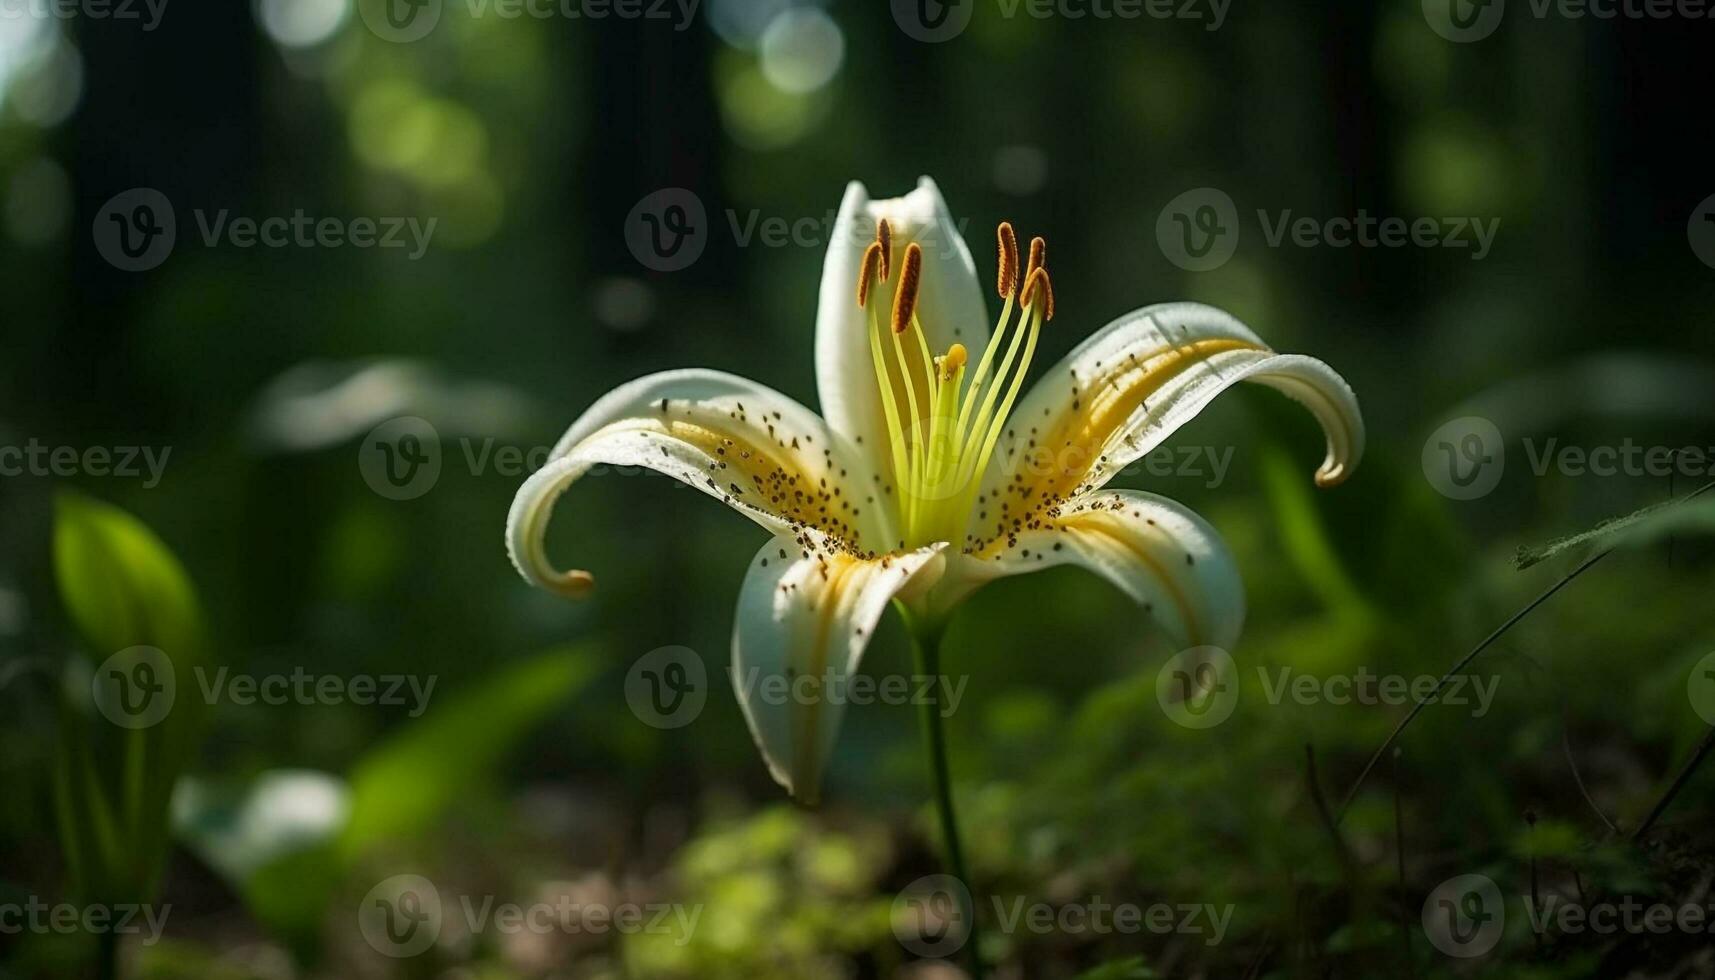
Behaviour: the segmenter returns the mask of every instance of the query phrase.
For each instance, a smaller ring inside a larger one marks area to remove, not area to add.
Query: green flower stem
[[[902,608],[912,641],[916,669],[921,676],[936,678],[930,688],[935,694],[919,703],[920,726],[929,760],[939,819],[948,864],[954,877],[963,885],[971,899],[971,907],[965,910],[969,928],[967,947],[972,980],[983,980],[984,971],[980,950],[980,931],[975,907],[974,888],[966,867],[959,835],[946,747],[944,718],[940,709],[939,694],[945,689],[940,676],[940,643],[945,631],[946,620],[920,617]]]

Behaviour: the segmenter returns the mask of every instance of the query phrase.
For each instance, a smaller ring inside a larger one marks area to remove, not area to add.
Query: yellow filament
[[[1033,304],[1024,311],[1030,322],[1029,336],[1020,368],[1014,375],[1006,397],[995,417],[980,454],[976,458],[970,475],[973,482],[980,481],[1022,386],[1026,370],[1032,359],[1045,315],[1044,304]]]
[[[888,426],[889,446],[894,465],[894,486],[902,506],[901,515],[906,496],[906,483],[910,476],[906,457],[894,388],[880,341],[881,322],[876,307],[872,306],[869,311],[869,338],[875,373],[881,393],[884,415]]]
[[[974,405],[981,386],[986,379],[1000,340],[1012,315],[1014,300],[1013,295],[1008,295],[1005,300],[1002,312],[991,335],[990,340],[963,399],[959,415],[957,431],[962,442],[971,409]]]
[[[961,438],[965,440],[961,448],[961,459],[973,460],[972,451],[979,446],[989,425],[1001,387],[1011,369],[1025,335],[1029,312],[1027,308],[1020,312],[1006,352],[995,374],[992,386],[987,391],[981,408],[973,421],[968,437],[961,430]],[[980,471],[967,467],[960,472],[967,479],[974,479],[980,475]],[[1019,367],[1018,373],[1021,377],[1029,366],[1028,357]]]
[[[867,304],[869,344],[887,428],[905,546],[915,546],[941,540],[957,542],[965,530],[981,481],[1023,387],[1045,320],[1052,315],[1052,296],[1042,260],[1046,253],[1040,238],[1032,241],[1030,271],[1018,289],[1016,245],[1008,252],[1010,226],[1002,226],[999,281],[1005,302],[993,332],[966,384],[968,351],[955,343],[940,357],[933,356],[915,301],[922,260],[920,247],[910,243],[897,281],[891,317],[883,315],[874,303]],[[879,270],[881,283],[888,279],[890,232],[883,224],[860,273],[860,295],[868,292],[871,277]],[[899,335],[911,330],[920,364],[912,365],[906,356],[910,343]]]
[[[909,423],[905,430],[909,433],[910,468],[906,484],[908,503],[906,522],[908,527],[914,526],[919,493],[918,478],[922,469],[922,441],[916,437],[919,420],[923,417],[920,411],[916,394],[916,385],[908,370],[903,347],[897,332],[890,331],[894,351],[900,370],[901,380],[906,390],[909,412]]]

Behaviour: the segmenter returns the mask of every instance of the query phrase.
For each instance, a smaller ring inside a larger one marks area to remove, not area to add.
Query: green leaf
[[[124,510],[69,491],[57,496],[54,535],[54,566],[59,590],[71,619],[93,651],[102,658],[137,644],[160,647],[171,657],[196,657],[202,645],[201,618],[193,587],[182,566],[155,534]]]
[[[57,818],[73,891],[98,902],[142,902],[151,895],[168,847],[167,810],[174,784],[195,750],[201,712],[195,697],[178,697],[204,653],[204,628],[193,586],[178,560],[147,527],[121,509],[69,492],[57,497],[53,541],[54,574],[69,617],[102,667],[92,673],[80,659],[69,662],[60,693],[59,741],[54,782]],[[98,692],[114,690],[134,670],[143,670],[157,693],[146,696],[162,705],[160,716],[112,714],[116,699],[98,700]]]
[[[1679,533],[1707,534],[1715,533],[1715,496],[1690,499],[1704,492],[1701,488],[1691,496],[1646,507],[1627,516],[1606,520],[1588,530],[1535,547],[1520,547],[1515,559],[1516,568],[1522,570],[1564,553],[1575,551],[1582,553],[1590,546],[1609,548],[1646,546],[1668,536]]]
[[[1278,524],[1278,532],[1285,546],[1286,554],[1320,598],[1333,610],[1361,622],[1371,618],[1368,605],[1332,545],[1325,524],[1312,497],[1315,489],[1305,475],[1302,463],[1277,445],[1268,444],[1261,451],[1262,475]]]
[[[267,772],[242,792],[193,785],[180,802],[176,829],[241,894],[251,915],[292,949],[302,963],[315,962],[330,902],[376,844],[404,845],[431,832],[461,800],[471,797],[495,776],[505,757],[526,735],[599,673],[601,662],[590,650],[561,648],[503,667],[475,688],[435,704],[430,712],[405,725],[356,763],[347,781],[308,771]],[[298,814],[298,819],[282,822],[274,812],[283,808]],[[307,808],[316,819],[303,819]]]
[[[528,731],[595,676],[600,664],[588,650],[562,648],[507,668],[479,688],[437,708],[368,755],[351,774],[351,816],[341,847],[349,857],[382,840],[394,841],[424,833],[460,798],[487,781],[507,751]]]

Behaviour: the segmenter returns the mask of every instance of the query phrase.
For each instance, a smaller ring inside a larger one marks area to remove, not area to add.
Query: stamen
[[[1054,313],[1054,296],[1049,275],[1045,267],[1038,267],[1029,276],[1021,298],[1026,309],[1040,302],[1042,306],[1041,313],[1044,320],[1052,320]]]
[[[880,262],[882,250],[880,244],[876,242],[871,242],[863,254],[857,291],[857,302],[860,308],[865,308],[867,301],[868,293]]]
[[[1029,252],[1028,263],[1025,274],[1025,279],[1027,286],[1030,278],[1036,270],[1045,267],[1045,252],[1046,244],[1044,239],[1038,236],[1032,239]]]
[[[911,475],[906,450],[907,446],[892,378],[881,344],[881,327],[877,308],[870,308],[868,333],[876,378],[882,398],[884,415],[889,431],[889,450],[894,463],[894,481],[902,507],[910,503],[906,493]]]
[[[892,328],[895,334],[905,332],[914,318],[920,284],[923,258],[921,248],[914,242],[907,247],[899,284],[896,289],[892,314]],[[883,250],[885,266],[885,246]]]
[[[975,494],[975,483],[985,471],[1021,389],[1027,371],[1032,361],[1046,311],[1048,303],[1041,307],[1026,307],[1029,318],[1029,329],[1024,351],[1017,372],[1013,374],[1011,384],[974,459],[969,478],[973,485],[966,493]],[[1043,285],[1047,285],[1046,269],[1038,268],[1030,282],[1041,276]],[[1030,295],[1030,283],[1026,284],[1026,295]],[[998,375],[995,383],[999,387]],[[1047,293],[1051,298],[1051,289]]]
[[[1011,297],[1018,285],[1019,255],[1015,233],[1009,222],[1003,222],[997,227],[998,253],[997,289],[1000,297],[1006,299]]]
[[[880,218],[877,223],[876,242],[880,247],[881,252],[880,263],[880,277],[884,281],[891,277],[891,228],[886,218]]]

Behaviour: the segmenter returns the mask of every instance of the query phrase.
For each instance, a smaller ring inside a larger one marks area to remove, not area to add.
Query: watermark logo
[[[707,213],[700,198],[689,189],[673,187],[656,191],[642,198],[629,213],[624,226],[625,241],[633,256],[645,267],[661,272],[672,272],[686,268],[700,257],[710,236]]]
[[[443,911],[440,893],[430,880],[420,875],[403,874],[393,876],[379,883],[364,896],[358,908],[359,930],[372,949],[384,955],[395,958],[406,958],[421,954],[438,940],[442,927]]]
[[[602,936],[610,934],[667,936],[681,948],[690,941],[705,906],[625,901],[587,901],[587,889],[572,888],[550,899],[522,903],[501,901],[494,894],[444,896],[430,879],[416,874],[400,874],[384,880],[366,894],[357,909],[359,929],[370,946],[382,955],[400,959],[420,955],[437,942],[450,916],[468,936],[567,935]]]
[[[236,706],[337,705],[404,707],[412,719],[427,712],[439,675],[363,674],[348,676],[310,673],[300,665],[288,673],[236,674],[226,665],[212,671],[198,664],[191,672],[196,685],[185,692],[200,696],[203,704],[229,703]],[[165,720],[177,702],[177,678],[171,660],[159,648],[140,646],[124,649],[103,663],[90,681],[97,710],[115,724],[128,729],[149,728]]]
[[[1688,679],[1687,686],[1688,696],[1695,712],[1707,723],[1715,727],[1715,652],[1711,652],[1700,660],[1694,667]]]
[[[890,915],[894,935],[903,948],[923,958],[949,958],[963,948],[970,935],[973,903],[970,891],[960,879],[949,875],[938,874],[918,878],[895,896]]]
[[[1715,8],[1706,0],[1528,0],[1523,13],[1539,21],[1553,17],[1570,21],[1580,21],[1585,19],[1643,21],[1687,20],[1700,21],[1715,19]],[[1492,34],[1503,18],[1506,0],[1423,0],[1424,15],[1432,30],[1449,41],[1464,43],[1482,40]]]
[[[1703,199],[1694,210],[1688,223],[1687,233],[1691,248],[1700,261],[1711,268],[1715,268],[1715,194]]]
[[[422,39],[435,29],[442,15],[443,0],[358,0],[359,14],[365,25],[381,39],[395,43],[409,43]]]
[[[172,909],[170,904],[159,906],[124,903],[111,905],[97,904],[82,906],[69,903],[49,903],[32,894],[26,901],[0,903],[0,935],[36,934],[41,935],[90,935],[137,936],[142,946],[152,946],[160,940]]]
[[[171,660],[160,648],[139,645],[127,648],[111,656],[99,666],[91,680],[93,701],[101,714],[114,724],[127,729],[141,729],[154,726],[166,718],[175,704],[177,691],[175,671]]]
[[[627,673],[625,688],[627,701],[636,717],[650,726],[662,729],[676,729],[690,724],[701,714],[708,696],[707,672],[702,659],[694,650],[683,646],[666,646],[651,651],[638,659]]]
[[[1362,208],[1354,214],[1323,217],[1297,214],[1291,209],[1257,209],[1255,213],[1263,244],[1274,250],[1287,246],[1302,248],[1438,248],[1468,251],[1473,262],[1487,257],[1498,234],[1500,219],[1462,216],[1432,217],[1377,216]],[[1187,271],[1204,272],[1219,268],[1234,256],[1240,237],[1240,216],[1230,196],[1218,188],[1204,187],[1182,193],[1169,202],[1159,214],[1156,227],[1158,244],[1168,261]]]
[[[1157,673],[1156,694],[1162,710],[1175,723],[1190,729],[1207,729],[1221,724],[1232,715],[1238,700],[1238,676],[1235,662],[1227,651],[1214,646],[1199,646],[1184,651],[1169,659]]]
[[[465,13],[473,20],[492,17],[503,20],[531,19],[541,21],[553,19],[602,21],[610,19],[650,21],[671,20],[675,31],[684,31],[690,28],[701,0],[464,0]],[[359,0],[359,12],[366,26],[381,39],[396,43],[409,43],[423,39],[440,24],[444,0]]]
[[[1147,905],[1127,902],[1110,902],[1096,895],[1076,902],[1050,903],[1022,895],[1004,896],[991,894],[992,924],[1001,934],[1043,936],[1170,934],[1201,938],[1205,946],[1214,947],[1223,941],[1237,907],[1231,904],[1159,902]],[[890,918],[897,941],[909,951],[921,957],[947,959],[957,953],[969,941],[974,905],[970,892],[959,879],[946,875],[931,875],[912,882],[894,898]]]
[[[897,25],[908,36],[923,43],[941,43],[959,36],[969,25],[975,6],[975,0],[891,0],[892,14]]]
[[[1503,934],[1505,915],[1501,894],[1494,880],[1480,874],[1466,874],[1447,879],[1438,885],[1425,900],[1422,911],[1422,926],[1430,942],[1443,953],[1457,958],[1472,958],[1485,955],[1495,947]]]
[[[1466,43],[1482,40],[1493,33],[1503,18],[1506,0],[1422,0],[1423,13],[1431,29],[1446,40],[1458,43]]]
[[[1217,31],[1224,24],[1232,0],[995,0],[993,13],[1004,20],[1022,16],[1036,20],[1138,20],[1143,19],[1201,21],[1207,31]],[[904,33],[916,40],[928,43],[939,43],[956,37],[967,29],[976,0],[891,0],[894,19]]]
[[[131,446],[94,446],[83,448],[68,446],[49,446],[32,437],[22,446],[0,446],[0,477],[18,477],[22,476],[67,478],[80,475],[88,477],[143,478],[142,489],[152,489],[159,485],[173,447]]]
[[[1421,453],[1421,465],[1427,480],[1441,494],[1454,500],[1471,500],[1487,495],[1497,486],[1505,469],[1505,447],[1499,429],[1491,420],[1478,416],[1466,416],[1450,420],[1436,429],[1426,440]]]
[[[172,204],[160,191],[150,188],[134,188],[117,194],[107,201],[97,213],[92,228],[94,242],[98,251],[109,264],[122,271],[139,272],[156,268],[171,255],[176,241],[176,218]]]
[[[289,215],[253,216],[236,215],[228,208],[211,211],[197,207],[191,211],[201,244],[208,249],[223,246],[241,249],[327,248],[410,249],[407,258],[415,262],[426,253],[440,219],[432,217],[425,221],[415,217],[315,217],[298,208]],[[130,272],[148,271],[161,265],[172,254],[178,238],[175,210],[164,194],[151,188],[136,188],[114,196],[98,212],[91,232],[98,251],[113,267]]]
[[[1177,196],[1164,207],[1158,218],[1156,229],[1158,243],[1164,255],[1175,265],[1187,271],[1198,272],[1209,271],[1224,265],[1236,251],[1240,230],[1236,204],[1224,191],[1210,186],[1187,191]]]
[[[144,33],[151,32],[158,27],[168,4],[168,0],[0,0],[0,21],[28,18],[36,21],[49,20],[70,21],[76,19],[123,22],[141,21]]]
[[[359,448],[359,469],[364,481],[374,492],[388,499],[402,501],[420,497],[434,487],[441,473],[442,455],[438,431],[427,420],[414,416],[401,416],[379,424],[365,436]]]
[[[628,249],[640,264],[655,271],[672,272],[686,268],[699,259],[712,236],[728,233],[735,248],[790,248],[823,249],[840,240],[861,249],[873,240],[876,227],[860,217],[843,223],[835,210],[829,208],[819,213],[766,214],[756,208],[741,212],[729,207],[712,221],[706,208],[695,192],[682,188],[664,188],[642,198],[628,215],[623,230]],[[969,220],[961,218],[913,229],[912,241],[929,256],[948,259],[962,258],[966,254],[963,234]]]
[[[1424,703],[1470,708],[1472,718],[1482,718],[1490,712],[1500,681],[1499,675],[1454,674],[1443,678],[1433,675],[1376,674],[1361,666],[1353,673],[1339,673],[1323,676],[1295,672],[1289,665],[1274,669],[1260,666],[1256,669],[1269,705],[1278,705],[1288,699],[1299,705],[1328,704],[1332,705],[1397,706]]]
[[[968,675],[891,673],[879,676],[859,673],[842,673],[830,668],[818,673],[792,671],[764,674],[760,668],[751,668],[742,675],[732,673],[734,685],[748,703],[774,706],[797,705],[834,705],[845,706],[892,705],[932,706],[943,718],[951,717],[957,710],[969,681]]]
[[[1540,936],[1548,934],[1552,925],[1554,931],[1564,935],[1591,933],[1606,936],[1622,933],[1633,936],[1664,935],[1674,932],[1706,936],[1715,930],[1715,906],[1693,903],[1675,905],[1661,902],[1646,903],[1629,894],[1616,901],[1603,901],[1590,904],[1556,895],[1545,895],[1539,903],[1527,894],[1521,896],[1532,932]]]
[[[1715,447],[1640,443],[1629,436],[1618,441],[1587,445],[1563,442],[1557,435],[1540,439],[1526,435],[1521,441],[1524,459],[1532,475],[1540,480],[1551,473],[1570,478],[1662,478],[1685,477],[1702,480],[1715,475]],[[1493,422],[1477,415],[1450,420],[1434,431],[1424,443],[1421,459],[1424,474],[1435,490],[1452,499],[1469,500],[1487,495],[1496,488],[1505,468],[1506,454],[1503,436]]]

